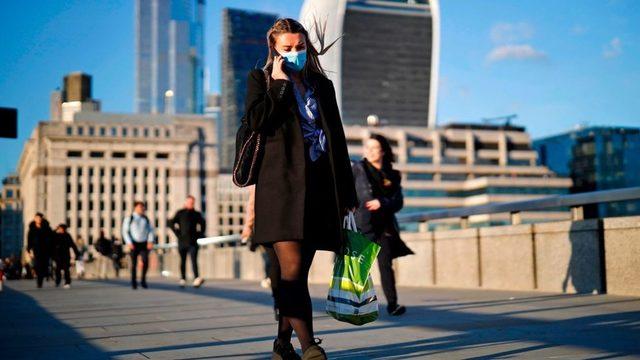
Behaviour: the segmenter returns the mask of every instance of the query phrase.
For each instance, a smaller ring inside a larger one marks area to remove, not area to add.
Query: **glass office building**
[[[618,127],[588,127],[561,134],[544,138],[534,141],[533,146],[539,152],[538,163],[544,165],[560,175],[573,178],[574,185],[571,190],[575,193],[640,186],[640,162],[638,158],[640,151],[640,128]],[[585,217],[603,217],[620,216],[640,214],[640,201],[626,201],[585,207]]]
[[[172,114],[185,113],[203,113],[205,101],[204,96],[204,38],[205,0],[136,0],[135,7],[136,87],[135,102],[136,113],[168,113]]]
[[[260,68],[265,64],[268,53],[266,42],[266,33],[277,19],[277,15],[233,9],[223,9],[222,69],[222,99],[221,103],[222,115],[222,121],[221,132],[219,136],[221,170],[228,171],[232,168],[235,152],[235,136],[244,112],[244,104],[246,93],[246,82],[249,71],[255,68]]]
[[[387,126],[435,126],[436,116],[439,50],[439,9],[437,0],[420,1],[408,0],[306,0],[303,6],[300,17],[308,29],[313,29],[315,20],[326,23],[326,43],[342,37],[329,52],[319,59],[335,86],[338,103],[341,109],[342,118],[344,125],[365,125],[368,115],[375,115]]]

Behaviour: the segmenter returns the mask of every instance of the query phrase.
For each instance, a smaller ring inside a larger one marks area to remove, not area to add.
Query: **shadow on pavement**
[[[457,333],[452,335],[381,345],[373,345],[328,353],[331,358],[372,359],[398,356],[405,358],[430,356],[458,350],[478,349],[502,344],[507,350],[494,352],[477,358],[525,355],[532,351],[562,346],[590,349],[607,354],[607,357],[640,354],[640,311],[620,312],[608,314],[567,318],[558,320],[534,318],[527,314],[546,310],[575,308],[622,302],[635,302],[637,299],[580,304],[558,307],[536,308],[528,310],[515,311],[509,306],[510,311],[502,313],[484,313],[470,312],[472,305],[486,307],[511,304],[503,300],[447,304],[411,306],[404,317],[390,317],[383,313],[377,322],[363,327],[318,331],[317,336],[340,333],[347,337],[349,333],[386,329],[391,333],[395,327],[420,327]],[[149,283],[152,289],[181,292],[199,296],[220,298],[268,306],[272,305],[271,296],[266,292],[217,286],[211,283],[200,289],[187,288],[183,290],[169,283]],[[273,335],[263,337],[249,338],[220,342],[220,341],[131,350],[124,352],[109,353],[111,356],[140,352],[149,352],[244,343],[272,340]],[[519,298],[515,303],[542,302],[555,299],[574,299],[580,295],[551,295]],[[313,298],[315,310],[324,308],[324,298]],[[127,286],[127,282],[109,281]],[[592,297],[597,300],[601,296]]]

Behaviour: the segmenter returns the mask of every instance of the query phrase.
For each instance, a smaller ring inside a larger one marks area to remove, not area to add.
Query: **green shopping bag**
[[[344,253],[336,256],[326,306],[326,312],[337,320],[357,325],[362,325],[376,320],[378,316],[378,303],[370,273],[371,267],[380,249],[379,245],[371,241],[365,236],[357,231],[353,212],[349,212],[344,221],[345,232],[347,240]]]

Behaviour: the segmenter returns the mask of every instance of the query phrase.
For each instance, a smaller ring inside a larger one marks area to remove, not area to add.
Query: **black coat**
[[[53,242],[54,233],[50,227],[48,221],[43,219],[40,228],[37,227],[34,220],[29,224],[29,228],[27,236],[27,251],[33,251],[34,255],[36,259],[45,260],[49,259],[51,255]]]
[[[256,68],[250,72],[248,77],[245,116],[250,128],[266,135],[265,148],[257,179],[255,194],[255,221],[254,242],[258,244],[267,244],[282,240],[304,238],[305,182],[305,149],[297,106],[293,90],[293,83],[289,81],[271,79],[267,88],[265,72]],[[344,240],[341,232],[343,209],[357,206],[357,200],[346,142],[332,82],[323,76],[318,75],[306,80],[314,87],[320,115],[316,122],[323,130],[327,139],[328,155],[333,178],[333,192],[335,196],[335,208],[326,210],[330,216],[335,218],[335,228],[340,244]]]
[[[392,249],[384,249],[380,251],[390,251],[392,258],[413,254],[413,253],[400,238],[399,228],[395,214],[403,208],[403,198],[401,184],[401,176],[399,172],[393,169],[382,171],[376,169],[364,159],[354,164],[353,169],[357,194],[360,205],[355,214],[358,229],[371,240],[378,243],[382,243],[381,239],[387,236]],[[365,202],[376,199],[381,202],[381,208],[373,212],[366,209]],[[384,177],[389,181],[384,185]]]
[[[197,239],[203,237],[206,230],[206,222],[200,212],[194,210],[180,209],[170,221],[169,225],[174,233],[178,238],[180,247],[197,246]]]
[[[52,249],[52,258],[61,265],[69,266],[70,260],[70,251],[72,249],[77,259],[79,256],[79,251],[76,245],[73,241],[69,233],[55,233],[54,238]]]

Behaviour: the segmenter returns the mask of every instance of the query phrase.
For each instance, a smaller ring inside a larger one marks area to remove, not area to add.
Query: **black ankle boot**
[[[284,343],[278,339],[275,339],[273,347],[272,360],[301,360],[300,356],[295,352],[295,350],[290,342]]]

